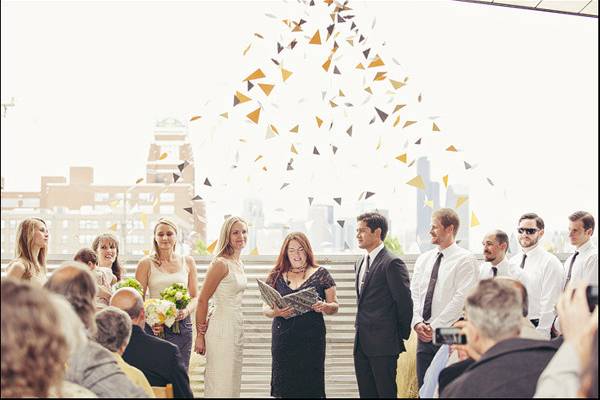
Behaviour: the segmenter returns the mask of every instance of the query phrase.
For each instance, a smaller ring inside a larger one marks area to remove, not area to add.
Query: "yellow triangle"
[[[406,106],[406,104],[400,104],[396,105],[392,113],[394,113],[401,109],[402,108]]]
[[[331,63],[331,58],[332,57],[328,58],[326,62],[322,65],[322,68],[326,71],[328,71],[329,68]]]
[[[338,106],[337,104],[330,100],[329,103],[330,101],[330,105],[333,109],[334,108]]]
[[[470,226],[472,227],[476,227],[476,226],[480,225],[480,223],[477,217],[474,212],[472,212],[471,217],[471,222]]]
[[[450,146],[447,148],[446,147],[446,151],[448,151],[457,152],[458,150],[452,145]]]
[[[228,119],[228,112],[226,112],[219,115],[222,117]]]
[[[261,69],[257,69],[257,70],[248,76],[244,81],[252,80],[262,78],[266,77],[265,76]]]
[[[402,154],[396,157],[396,159],[404,163],[407,163],[407,153],[403,153],[405,154]]]
[[[202,118],[202,116],[193,116],[192,118],[191,116],[190,122],[194,121],[198,119]]]
[[[298,133],[299,129],[299,125],[297,125],[291,129],[290,132],[297,133]]]
[[[339,93],[338,95],[342,97],[345,97],[345,95],[341,90],[340,88]]]
[[[309,44],[313,44],[317,45],[321,44],[321,40],[320,35],[318,29],[315,34],[313,36],[309,42]]]
[[[425,190],[425,186],[423,180],[420,175],[417,175],[416,177],[411,180],[407,182],[407,184],[423,190]]]
[[[260,84],[260,83],[258,84],[265,94],[268,96],[272,90],[274,86],[275,85],[269,84]]]
[[[257,157],[254,162],[258,161],[260,159],[264,157],[261,155],[260,155],[258,156]]]
[[[375,59],[370,63],[368,67],[371,68],[385,65],[379,56],[378,54]]]
[[[275,126],[271,124],[270,127],[273,132],[277,134],[279,134],[278,131]]]
[[[352,47],[353,45],[353,39],[347,39],[347,41]]]
[[[468,200],[468,196],[459,196],[456,201],[455,209],[457,209],[462,205]]]
[[[364,71],[364,65],[363,67],[362,63],[360,63],[354,68],[357,69],[363,69]]]
[[[316,118],[316,121],[319,128],[320,128],[323,122],[323,120],[321,120],[318,116],[314,117]]]
[[[281,70],[282,76],[283,81],[285,82],[293,73],[290,71],[282,68]]]
[[[433,209],[433,200],[425,200],[424,205],[432,209]]]
[[[213,254],[214,251],[217,244],[217,240],[215,240],[207,247],[207,251],[211,254]]]
[[[371,94],[373,94],[373,93],[370,87],[366,87],[364,90]]]
[[[162,160],[168,157],[168,153],[166,152],[164,152],[160,155],[159,160]]]
[[[298,152],[294,145],[292,143],[290,151],[295,154],[298,154]]]
[[[436,122],[433,122],[432,131],[436,131],[438,132],[440,131],[439,127],[434,123]]]
[[[258,256],[259,254],[258,248],[255,247],[250,253],[251,256]]]
[[[443,182],[445,187],[447,188],[448,186],[448,175],[445,175],[443,178]]]
[[[399,124],[400,120],[400,115],[398,115],[393,125],[393,127],[395,127]]]
[[[141,213],[140,216],[140,220],[145,228],[149,227],[148,226],[148,217],[145,213]]]
[[[386,76],[387,72],[378,72],[375,77],[374,80],[375,81],[380,81],[386,79]]]
[[[244,103],[251,100],[252,99],[238,91],[236,91],[235,96],[238,102],[238,104],[243,103]]]
[[[404,128],[416,123],[418,121],[406,121],[403,126],[403,128]]]
[[[397,90],[398,89],[405,85],[405,83],[397,81],[390,79],[389,80],[390,82],[394,88],[395,89]]]
[[[117,229],[117,224],[115,223],[111,225],[109,229],[113,231],[116,231]]]
[[[248,114],[247,113],[247,118],[248,118],[255,123],[258,124],[260,115],[260,108],[258,108],[252,112]]]

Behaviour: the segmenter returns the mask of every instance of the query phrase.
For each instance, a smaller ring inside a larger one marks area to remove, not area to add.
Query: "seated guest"
[[[522,295],[517,291],[512,283],[497,279],[487,279],[480,282],[467,298],[465,306],[467,318],[464,328],[467,338],[467,350],[474,359],[480,354],[481,356],[440,393],[442,398],[465,397],[532,397],[535,391],[535,386],[538,378],[556,351],[556,345],[548,341],[519,338],[523,318]]]
[[[73,355],[85,350],[89,340],[84,325],[76,313],[71,305],[64,297],[54,293],[49,293],[49,299],[51,303],[57,311],[57,319],[55,324],[64,335],[67,345],[67,359],[70,359]],[[94,398],[98,397],[91,391],[75,383],[64,380],[62,386],[57,388],[49,394],[49,397],[56,398]]]
[[[111,286],[113,275],[111,271],[105,268],[98,268],[98,258],[96,253],[90,248],[81,248],[74,257],[74,261],[78,261],[87,265],[89,269],[95,277],[98,290],[96,297],[96,305],[98,308],[102,308],[108,305],[112,293]]]
[[[0,291],[1,299],[1,397],[48,397],[52,389],[61,386],[63,379],[68,352],[66,341],[61,331],[56,328],[57,313],[53,305],[49,302],[48,293],[27,283],[10,278],[2,278]]]
[[[133,324],[131,338],[123,355],[125,362],[141,370],[152,386],[165,386],[170,383],[173,387],[175,397],[193,397],[189,382],[189,378],[177,346],[152,335],[148,335],[144,330],[145,320],[145,312],[142,297],[134,288],[123,288],[116,291],[111,298],[110,305],[125,311],[129,316]]]
[[[88,340],[85,346],[72,354],[67,363],[66,380],[78,384],[92,391],[99,397],[146,397],[145,392],[130,381],[119,367],[113,355],[107,350],[92,340]],[[46,283],[45,288],[52,292],[63,296],[71,305],[85,326],[88,335],[93,335],[97,329],[94,319],[95,312],[94,299],[96,295],[96,286],[95,281],[91,273],[84,264],[77,262],[67,262],[54,272]]]
[[[108,307],[97,313],[95,319],[97,327],[95,338],[96,342],[112,352],[120,367],[132,382],[141,387],[149,397],[155,397],[149,382],[140,370],[128,364],[123,360],[122,356],[129,342],[132,330],[132,323],[130,317],[123,311],[115,307]]]
[[[598,312],[598,307],[594,313],[590,313],[586,296],[586,283],[581,282],[574,292],[569,288],[561,296],[557,305],[557,311],[560,318],[564,341],[557,352],[538,379],[535,397],[556,397],[560,398],[587,397],[585,392],[593,387],[594,379],[585,378],[584,368],[594,362],[593,357],[595,357],[595,366],[597,370],[597,349],[592,351],[594,339],[597,344]],[[596,393],[593,397],[597,397],[597,372],[595,377]]]
[[[481,354],[477,353],[471,348],[467,349],[467,346],[458,345],[454,345],[450,354],[447,358],[447,366],[438,373],[439,377],[435,377],[436,371],[426,371],[432,375],[431,379],[435,379],[435,383],[439,383],[438,393],[442,391],[445,387],[462,374],[471,364],[480,359]],[[520,293],[522,311],[521,330],[519,336],[521,338],[530,339],[545,340],[544,335],[537,331],[532,323],[527,319],[528,311],[528,298],[526,286],[516,279],[503,276],[495,279],[510,284]],[[464,328],[466,322],[462,321],[458,321],[454,326]],[[423,395],[420,397],[429,397]]]

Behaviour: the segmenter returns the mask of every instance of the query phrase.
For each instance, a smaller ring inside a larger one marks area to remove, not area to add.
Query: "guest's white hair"
[[[62,331],[66,340],[69,352],[69,358],[82,349],[87,345],[89,339],[88,339],[85,327],[83,323],[69,302],[64,297],[50,292],[50,301],[57,311],[58,317],[57,325]]]

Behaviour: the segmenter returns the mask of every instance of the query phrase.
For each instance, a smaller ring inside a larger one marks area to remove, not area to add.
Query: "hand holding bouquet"
[[[191,299],[185,286],[179,283],[176,283],[162,290],[160,294],[162,300],[168,301],[174,304],[177,310],[185,310]],[[179,320],[184,318],[177,318],[174,325],[173,329],[173,333],[180,333]]]
[[[113,287],[113,292],[121,288],[125,287],[129,287],[133,288],[139,292],[142,296],[143,298],[143,290],[141,285],[140,282],[135,279],[130,277],[131,278],[126,278],[116,283]]]
[[[170,328],[175,322],[177,311],[174,304],[168,301],[160,299],[149,299],[144,303],[144,307],[146,316],[146,323],[152,327],[159,325],[165,325]],[[159,337],[164,338],[164,331]]]

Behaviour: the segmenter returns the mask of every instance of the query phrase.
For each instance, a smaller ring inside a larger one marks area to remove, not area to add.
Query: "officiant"
[[[285,238],[275,265],[265,281],[283,296],[312,287],[316,290],[320,298],[312,307],[312,311],[292,317],[294,310],[290,307],[280,309],[276,305],[272,308],[264,303],[262,312],[268,317],[273,318],[272,329],[272,363],[271,396],[278,398],[296,397],[317,398],[325,398],[325,369],[326,331],[323,314],[332,315],[338,311],[335,282],[326,268],[316,265],[314,255],[308,238],[302,232],[292,232]]]

